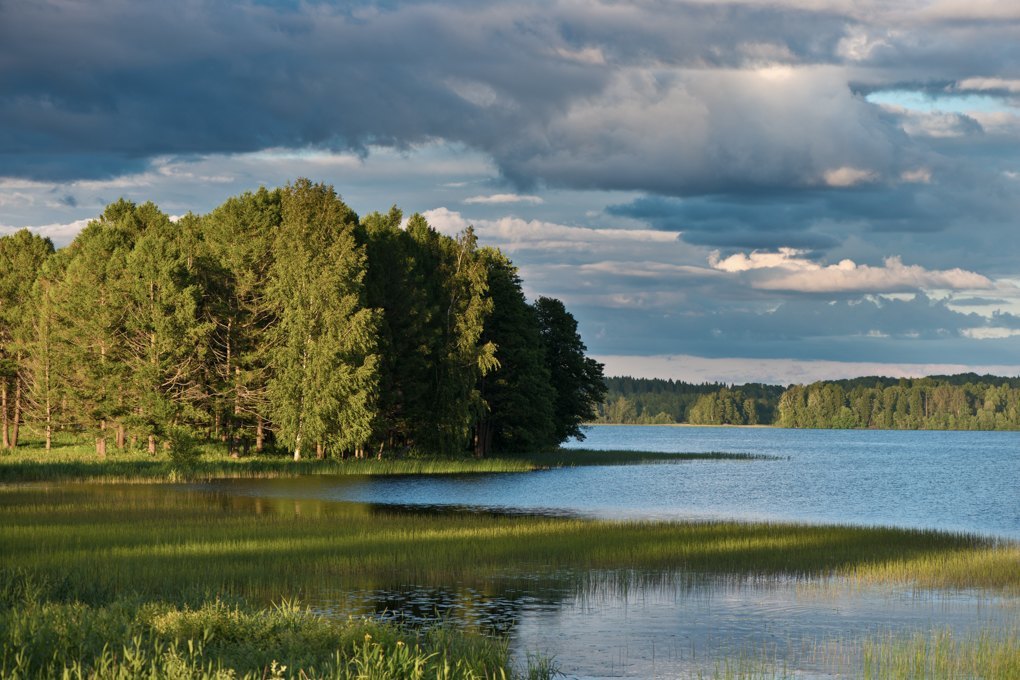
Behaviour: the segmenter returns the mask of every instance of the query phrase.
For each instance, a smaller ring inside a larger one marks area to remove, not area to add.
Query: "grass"
[[[1020,633],[1015,629],[1005,631],[986,629],[958,637],[948,630],[937,630],[909,635],[890,634],[835,642],[811,653],[810,666],[818,668],[820,677],[858,678],[862,680],[893,680],[964,679],[1013,680],[1020,677]],[[721,680],[791,680],[804,677],[804,670],[792,670],[769,649],[720,660],[712,668],[691,672],[691,678]]]
[[[447,624],[417,631],[365,618],[330,619],[289,603],[266,609],[248,609],[215,601],[193,608],[123,600],[99,607],[75,603],[48,603],[22,599],[0,607],[0,677],[179,678],[315,678],[400,680],[420,678],[459,679],[549,678],[553,672],[548,660],[538,660],[519,672],[512,667],[506,641]]]
[[[225,496],[156,485],[47,485],[0,487],[0,567],[32,573],[48,587],[48,596],[100,604],[125,596],[193,602],[226,595],[267,603],[284,596],[309,599],[324,592],[401,585],[488,584],[508,576],[572,572],[580,582],[594,569],[627,574],[696,574],[782,577],[845,577],[863,584],[882,582],[934,588],[977,588],[1020,594],[1020,546],[972,536],[919,530],[758,523],[613,521],[468,513],[392,512],[364,505]]]
[[[296,461],[285,455],[254,455],[235,459],[228,456],[224,446],[211,444],[201,447],[201,456],[183,470],[162,450],[155,457],[140,449],[110,450],[104,459],[97,458],[92,445],[65,438],[47,453],[38,441],[30,441],[13,452],[0,453],[0,483],[17,483],[41,481],[138,482],[162,481],[183,476],[196,479],[229,478],[273,478],[312,475],[375,475],[525,472],[556,467],[641,464],[706,460],[759,460],[767,457],[736,453],[669,453],[564,449],[535,453],[507,454],[486,458],[433,456],[409,454],[374,459],[318,460],[313,458]]]
[[[141,453],[112,454],[98,462],[86,447],[63,446],[48,454],[30,447],[0,459],[0,480],[50,480],[35,484],[0,484],[0,677],[162,677],[457,678],[552,677],[551,659],[532,659],[529,668],[512,668],[505,638],[486,636],[458,621],[412,630],[374,619],[324,616],[290,605],[273,606],[284,598],[337,604],[353,591],[396,589],[410,585],[467,589],[483,598],[517,579],[545,579],[575,594],[670,579],[836,579],[861,585],[892,584],[917,588],[979,590],[1011,598],[1020,595],[1020,544],[969,535],[920,530],[764,523],[615,521],[479,513],[381,510],[371,505],[235,496],[138,481],[166,479],[168,461]],[[865,678],[1020,677],[1017,632],[990,631],[960,640],[947,633],[851,640],[836,656],[854,661],[840,675]],[[675,454],[573,451],[482,460],[407,458],[378,461],[294,461],[270,457],[232,460],[216,449],[205,451],[195,470],[197,476],[268,477],[302,474],[395,474],[413,472],[523,471],[565,465],[621,464],[677,460]],[[721,662],[707,677],[752,679],[791,677],[774,659],[753,657]],[[94,478],[102,484],[59,482]]]

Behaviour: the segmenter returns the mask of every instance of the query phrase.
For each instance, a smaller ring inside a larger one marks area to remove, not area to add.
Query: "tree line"
[[[644,424],[686,423],[708,425],[775,425],[794,428],[927,429],[950,430],[1020,430],[1020,379],[968,373],[956,375],[908,379],[872,377],[817,382],[806,385],[781,386],[756,384],[732,385],[717,383],[692,384],[679,381],[624,377],[607,379],[607,399],[598,409],[598,422]]]
[[[601,365],[588,357],[573,317],[557,299],[526,300],[516,267],[499,250],[479,246],[471,228],[454,237],[441,235],[417,213],[405,222],[399,209],[360,217],[328,186],[300,180],[284,188],[247,193],[230,199],[207,215],[188,214],[175,222],[151,203],[139,205],[122,199],[110,205],[64,249],[25,229],[0,239],[0,415],[4,449],[18,446],[20,428],[28,422],[44,432],[47,450],[56,430],[91,433],[101,456],[109,446],[156,448],[179,431],[224,441],[232,455],[281,447],[295,455],[366,456],[413,449],[434,453],[528,451],[551,447],[580,432],[606,394]]]
[[[633,424],[666,424],[685,423],[707,425],[743,425],[772,424],[776,409],[783,387],[754,383],[737,386],[714,382],[694,383],[668,379],[649,379],[624,376],[606,378],[607,398],[598,408],[598,422]]]
[[[786,390],[780,399],[776,424],[782,427],[965,430],[1020,430],[1020,379],[970,374],[951,376],[936,376],[918,379],[865,378],[843,381],[818,382],[805,386],[795,385]]]

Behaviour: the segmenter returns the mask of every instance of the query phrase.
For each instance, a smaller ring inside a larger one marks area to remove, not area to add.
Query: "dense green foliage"
[[[647,379],[628,377],[610,377],[606,379],[607,394],[598,411],[598,422],[629,424],[662,424],[685,423],[704,425],[747,425],[772,424],[783,387],[753,383],[733,387],[722,383],[704,383],[698,384],[662,379]]]
[[[783,395],[779,403],[777,424],[788,427],[831,428],[1006,430],[1020,429],[1020,379],[963,374],[954,376],[938,376],[920,379],[863,378],[851,380],[814,383],[806,386],[793,385]]]
[[[1020,430],[1020,379],[968,373],[950,376],[935,376],[918,379],[901,379],[870,377],[788,386],[753,384],[730,386],[715,383],[693,384],[669,380],[609,377],[606,381],[609,393],[599,409],[598,421],[609,423],[652,424],[687,423],[705,425],[775,425],[794,428],[928,429],[943,430]]]
[[[55,252],[51,243],[25,230],[0,239],[0,394],[4,448],[16,448],[22,424],[31,423],[46,433],[47,448],[57,431],[87,433],[101,458],[112,436],[116,449],[170,447],[172,434],[183,428],[206,440],[223,440],[233,454],[282,446],[297,459],[312,449],[318,457],[362,457],[415,448],[446,454],[551,448],[579,431],[603,397],[602,366],[587,357],[574,320],[559,301],[541,298],[533,306],[525,300],[515,266],[498,251],[479,246],[471,228],[453,238],[439,233],[417,214],[403,228],[400,210],[359,218],[329,187],[301,180],[282,189],[243,194],[204,216],[188,215],[174,222],[151,203],[138,205],[122,200],[112,204],[67,247]]]

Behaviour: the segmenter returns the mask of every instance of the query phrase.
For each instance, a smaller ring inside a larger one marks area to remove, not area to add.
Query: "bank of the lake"
[[[15,450],[0,453],[0,484],[45,481],[114,482],[157,482],[182,479],[261,479],[311,476],[441,475],[463,473],[492,473],[523,472],[565,467],[630,465],[701,460],[754,460],[762,457],[744,453],[698,452],[691,453],[595,450],[572,448],[485,457],[432,455],[415,452],[397,452],[381,457],[326,459],[306,458],[296,461],[284,453],[231,457],[224,446],[209,444],[200,447],[195,458],[183,464],[161,449],[154,456],[141,449],[109,450],[105,456],[96,456],[93,445],[69,439],[47,452],[40,441],[31,440]]]

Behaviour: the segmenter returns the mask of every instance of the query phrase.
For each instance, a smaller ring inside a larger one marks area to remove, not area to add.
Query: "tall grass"
[[[46,583],[51,595],[99,603],[130,595],[194,602],[224,594],[268,602],[283,596],[308,598],[324,592],[412,584],[487,583],[512,575],[571,573],[579,580],[592,570],[609,570],[625,574],[672,573],[776,577],[842,576],[862,583],[891,582],[938,588],[983,588],[1020,594],[1020,546],[972,536],[931,531],[764,523],[612,521],[470,513],[393,512],[365,505],[224,496],[151,485],[60,485],[40,487],[0,487],[0,568],[30,571]]]
[[[420,678],[469,679],[523,677],[551,677],[547,660],[516,672],[510,662],[507,639],[495,639],[448,623],[417,631],[365,618],[330,619],[288,603],[265,609],[248,609],[214,600],[195,609],[123,600],[101,607],[72,603],[49,603],[28,601],[0,606],[0,677],[77,678],[315,678],[400,680]]]
[[[1014,680],[1020,677],[1020,633],[1016,629],[1004,631],[986,629],[958,637],[946,629],[908,635],[888,634],[833,642],[812,656],[811,666],[817,668],[817,677],[833,677],[866,680],[904,680],[961,679]],[[719,680],[794,680],[806,676],[803,668],[792,669],[790,664],[770,652],[759,651],[719,660],[711,668],[691,672],[691,678]]]

